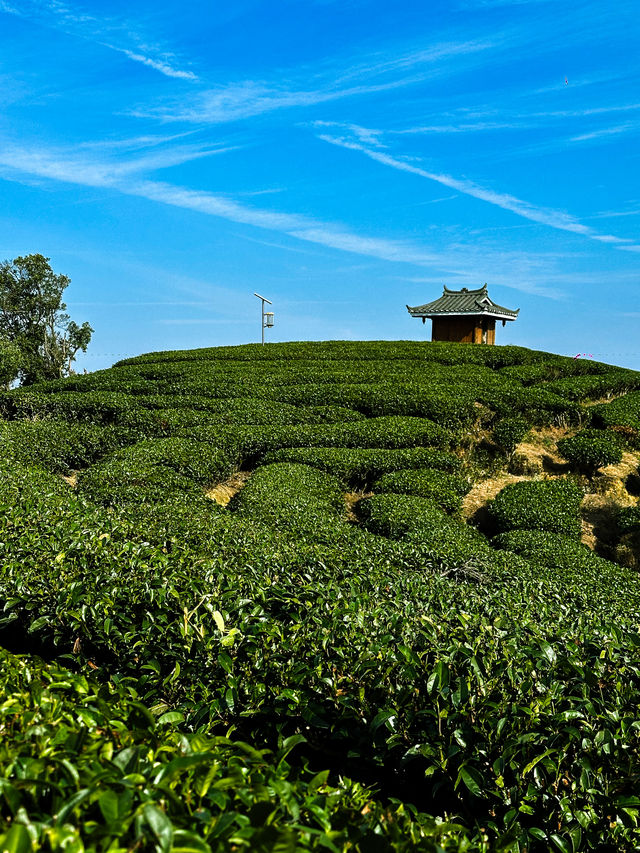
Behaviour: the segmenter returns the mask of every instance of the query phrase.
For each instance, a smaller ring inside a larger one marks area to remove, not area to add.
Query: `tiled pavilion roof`
[[[492,301],[488,295],[486,283],[482,288],[471,290],[464,288],[458,291],[449,289],[445,286],[441,297],[429,303],[414,307],[406,306],[411,316],[418,318],[441,316],[448,316],[473,315],[506,320],[516,320],[520,309],[512,310],[498,305]]]

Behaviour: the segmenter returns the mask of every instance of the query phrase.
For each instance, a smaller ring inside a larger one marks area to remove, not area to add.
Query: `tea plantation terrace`
[[[448,343],[331,341],[152,353],[119,362],[110,369],[0,393],[3,456],[0,484],[0,675],[3,697],[0,707],[0,850],[268,851],[632,851],[640,848],[640,577],[640,372],[521,348]]]

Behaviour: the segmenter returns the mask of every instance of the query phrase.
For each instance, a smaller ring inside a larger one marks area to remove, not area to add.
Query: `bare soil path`
[[[209,498],[222,506],[226,506],[234,495],[238,493],[244,486],[250,477],[252,472],[248,471],[238,471],[225,481],[209,488],[205,490],[205,495]]]

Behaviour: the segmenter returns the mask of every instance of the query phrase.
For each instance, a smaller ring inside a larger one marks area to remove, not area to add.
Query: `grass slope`
[[[557,460],[556,441],[588,428],[589,441],[614,443],[638,464],[640,373],[520,348],[433,343],[336,341],[219,348],[143,355],[97,373],[0,394],[3,457],[0,463],[0,685],[0,848],[5,850],[268,851],[631,851],[640,847],[640,580],[636,572],[597,555],[578,540],[583,495],[606,491],[607,474],[571,461],[536,471],[466,521],[460,507],[465,494],[500,476],[542,434]],[[638,499],[618,483],[628,508]]]

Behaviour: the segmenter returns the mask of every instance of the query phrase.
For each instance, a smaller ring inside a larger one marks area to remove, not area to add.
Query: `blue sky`
[[[94,340],[77,367],[93,370],[142,351],[243,343],[260,339],[258,291],[273,300],[276,323],[267,340],[364,339],[426,339],[430,327],[410,318],[405,307],[433,300],[443,289],[487,285],[494,302],[521,310],[519,320],[497,330],[497,340],[572,355],[580,354],[640,369],[640,186],[640,17],[637,2],[571,2],[487,0],[370,2],[366,0],[236,0],[232,3],[111,2],[0,0],[0,260],[39,251],[73,281],[65,295],[72,318],[95,327]]]

